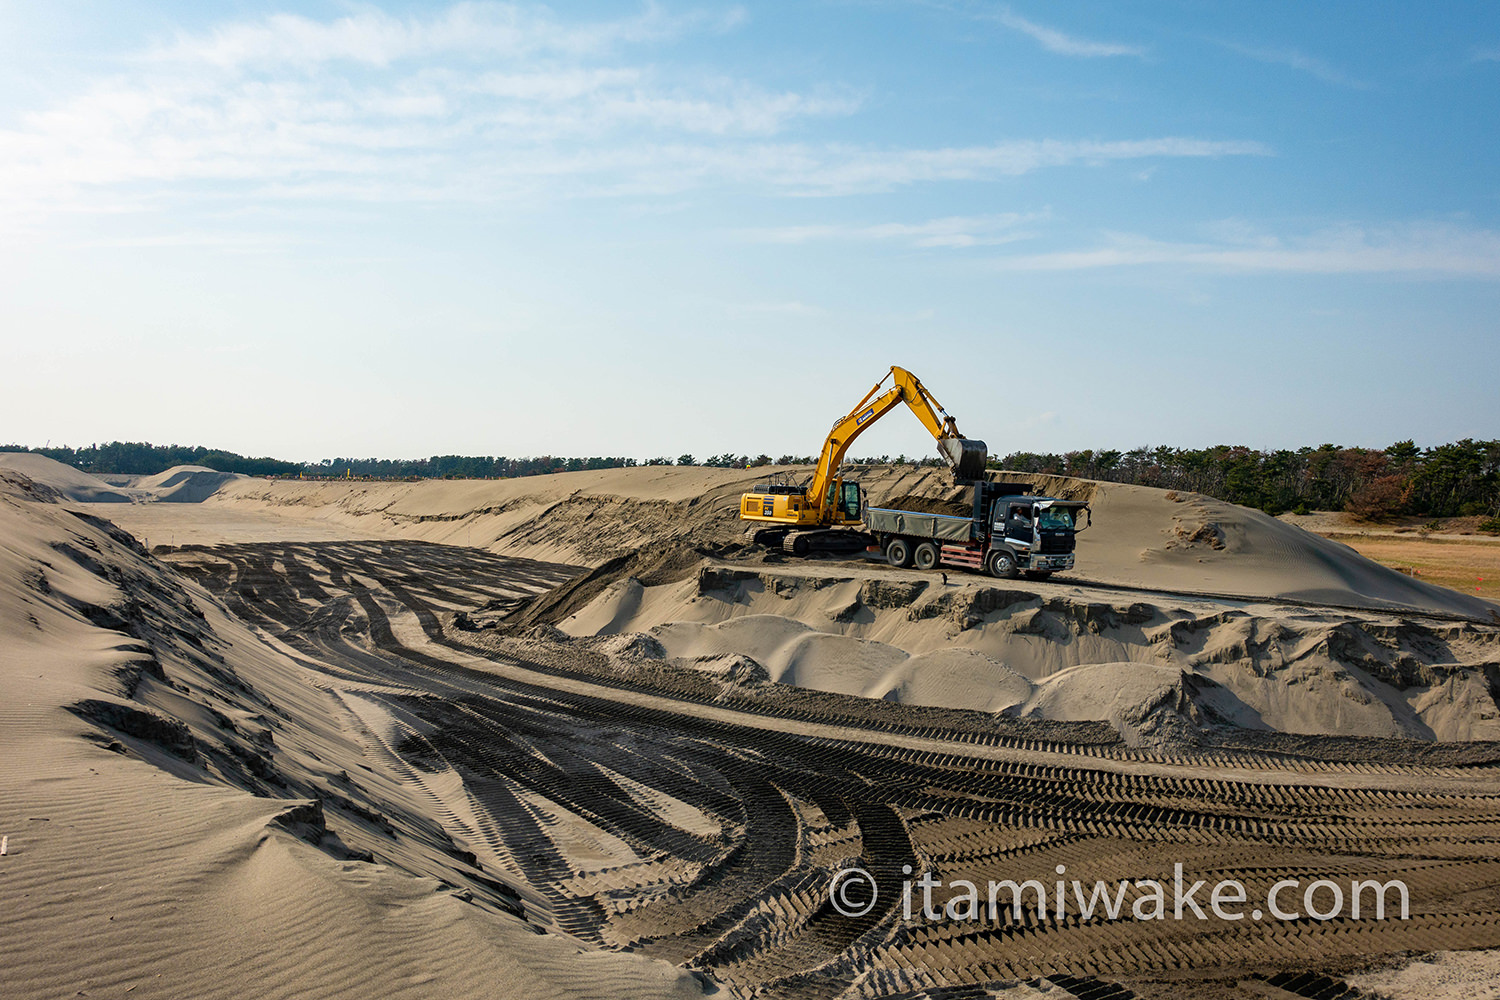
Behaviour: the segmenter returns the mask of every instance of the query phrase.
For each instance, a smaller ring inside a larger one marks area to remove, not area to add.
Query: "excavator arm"
[[[904,402],[937,440],[940,452],[951,468],[956,479],[983,479],[988,455],[984,442],[962,437],[954,420],[915,375],[900,367],[893,367],[847,415],[836,421],[825,442],[813,477],[807,489],[807,496],[813,504],[824,504],[835,475],[853,441],[866,429],[897,404]],[[892,388],[880,394],[888,378],[894,381]]]

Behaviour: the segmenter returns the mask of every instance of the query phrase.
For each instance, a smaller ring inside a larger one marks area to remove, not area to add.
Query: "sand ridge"
[[[564,936],[543,937],[505,911],[506,893],[481,880],[460,894],[462,863],[432,867],[452,841],[422,846],[425,819],[412,828],[413,846],[378,864],[366,844],[392,854],[384,820],[338,773],[365,773],[365,755],[327,693],[308,683],[300,663],[233,620],[213,598],[179,579],[109,523],[75,513],[13,472],[0,473],[0,672],[7,694],[0,702],[0,821],[8,838],[0,882],[0,985],[8,998],[92,995],[239,997],[251,982],[262,995],[575,997],[580,980],[605,983],[624,996],[698,995],[692,978],[661,963],[599,953],[582,954]],[[392,807],[411,797],[393,790]]]

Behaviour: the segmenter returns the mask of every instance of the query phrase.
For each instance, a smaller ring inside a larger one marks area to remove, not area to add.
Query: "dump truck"
[[[1023,573],[1038,581],[1074,567],[1077,532],[1087,527],[1091,519],[1087,502],[1031,495],[1026,484],[972,481],[973,503],[969,516],[868,506],[863,517],[864,527],[892,566],[931,569],[944,565],[983,571],[998,578],[1013,579]]]

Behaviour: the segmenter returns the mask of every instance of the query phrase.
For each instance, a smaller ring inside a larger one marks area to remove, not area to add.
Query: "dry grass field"
[[[1367,558],[1401,572],[1414,574],[1423,581],[1494,601],[1500,601],[1500,539],[1480,536],[1461,537],[1409,534],[1341,532],[1320,532],[1327,537],[1347,544]]]

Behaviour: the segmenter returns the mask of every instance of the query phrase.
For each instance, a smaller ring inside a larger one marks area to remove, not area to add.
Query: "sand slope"
[[[1374,608],[1414,608],[1482,615],[1495,606],[1489,602],[1417,580],[1378,565],[1348,547],[1256,511],[1195,494],[1181,494],[1142,487],[1103,484],[1092,501],[1099,528],[1083,532],[1079,546],[1080,574],[1103,581],[1163,589],[1264,596]]]
[[[112,476],[109,482],[42,455],[16,452],[0,452],[0,467],[21,473],[34,483],[54,490],[64,498],[81,503],[135,503],[161,501],[200,504],[228,483],[248,477],[233,473],[225,473],[202,466],[177,466],[153,476]]]
[[[406,805],[422,789],[345,779],[369,771],[361,745],[329,693],[314,686],[296,659],[250,632],[200,589],[189,587],[110,525],[50,502],[50,493],[9,472],[0,474],[0,686],[0,834],[8,838],[0,866],[0,992],[9,998],[94,995],[166,998],[268,996],[532,997],[697,995],[695,980],[664,963],[588,951],[560,935],[542,936],[489,901],[508,898],[480,880],[459,896],[469,866],[450,857],[455,848]]]
[[[737,517],[739,495],[775,470],[642,467],[495,481],[426,481],[417,483],[295,482],[243,479],[225,483],[205,501],[207,508],[272,511],[281,516],[321,522],[380,535],[480,546],[511,555],[594,565],[621,554],[678,540],[703,545],[744,542],[747,528]],[[998,479],[1033,479],[1044,492],[1092,500],[1095,524],[1079,536],[1078,567],[1069,578],[1160,590],[1266,597],[1383,609],[1408,608],[1486,618],[1500,610],[1489,602],[1415,580],[1365,559],[1351,549],[1255,511],[1194,495],[1104,483],[995,473]],[[856,471],[875,504],[904,495],[957,496],[945,471],[905,467],[872,467]]]
[[[69,500],[87,503],[129,503],[137,496],[132,490],[113,486],[91,475],[42,455],[22,452],[0,452],[0,469],[8,469],[22,474],[32,481],[50,488]]]

